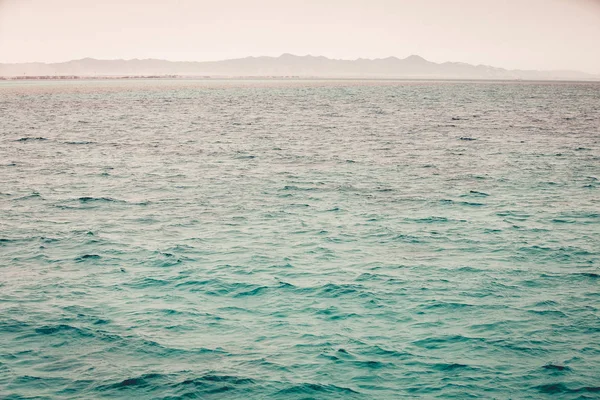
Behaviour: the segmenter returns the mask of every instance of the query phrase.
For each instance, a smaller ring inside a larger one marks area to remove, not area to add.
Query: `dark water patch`
[[[199,378],[189,379],[180,383],[186,385],[191,384],[196,386],[198,383],[202,384],[206,382],[210,382],[225,383],[236,385],[246,385],[255,383],[254,379],[236,376],[228,375],[219,375],[209,374],[203,376]]]
[[[164,345],[152,340],[145,340],[136,335],[114,335],[100,331],[96,331],[102,333],[106,336],[104,341],[112,342],[116,342],[122,346],[137,348],[141,350],[143,354],[161,359],[161,358],[178,357],[192,357],[201,356],[207,359],[221,358],[230,356],[231,354],[220,348],[193,347],[187,346],[184,348]]]
[[[545,300],[543,301],[535,302],[534,307],[551,307],[558,306],[559,304],[558,302],[551,300]]]
[[[320,358],[326,359],[326,360],[335,362],[337,363],[342,362],[338,356],[322,353],[317,356]]]
[[[280,282],[275,286],[260,285],[243,282],[229,282],[218,279],[207,279],[203,280],[193,280],[177,283],[174,287],[192,292],[201,292],[213,296],[229,296],[232,298],[241,298],[261,296],[273,291],[290,290],[294,290],[297,288],[293,285],[285,282]]]
[[[134,387],[138,387],[139,388],[154,385],[156,380],[164,380],[169,377],[163,374],[153,373],[148,373],[150,374],[145,374],[138,377],[134,377],[125,379],[117,383],[110,385],[102,387],[102,389],[126,389]]]
[[[70,325],[64,324],[57,325],[48,325],[35,328],[35,333],[43,335],[66,334],[74,334],[78,336],[86,337],[90,337],[95,335],[93,333]]]
[[[557,224],[573,224],[578,222],[575,220],[571,220],[556,218],[555,218],[551,220],[552,223]]]
[[[456,363],[438,363],[438,364],[431,365],[433,369],[445,372],[455,371],[476,370],[478,369],[466,364]]]
[[[150,260],[144,260],[142,263],[145,265],[151,265],[154,267],[162,268],[166,268],[175,266],[180,265],[186,261],[192,260],[191,258],[183,256],[178,256],[172,253],[166,252],[156,251],[153,255]]]
[[[286,264],[276,265],[271,265],[270,268],[276,268],[291,269],[295,268],[294,265],[293,265],[289,263],[284,263]],[[321,234],[321,232],[318,233]]]
[[[83,196],[73,200],[83,205],[90,207],[95,205],[110,204],[118,204],[122,205],[125,204],[129,205],[146,206],[150,204],[150,201],[129,201],[115,198],[111,197],[101,197]],[[67,205],[59,204],[55,206],[63,209],[78,209],[78,207],[74,207]]]
[[[346,320],[351,318],[358,317],[358,314],[354,313],[349,313],[343,312],[334,307],[328,307],[330,308],[321,309],[316,311],[314,315],[319,315],[324,316],[329,320],[335,321],[336,320]]]
[[[395,364],[390,362],[385,362],[373,360],[354,360],[356,361],[352,361],[352,364],[361,369],[369,369],[374,370],[387,368],[391,368],[395,367]]]
[[[75,261],[80,262],[89,261],[98,260],[102,258],[100,255],[94,254],[86,254],[82,256],[76,258]]]
[[[475,273],[479,273],[486,272],[486,270],[484,269],[473,267],[468,266],[465,266],[457,268],[454,271],[462,273],[470,274]]]
[[[569,317],[565,313],[559,310],[551,310],[546,309],[542,310],[527,310],[527,312],[539,315],[546,316],[552,316],[562,318],[564,318]]]
[[[198,251],[196,247],[185,244],[177,244],[173,246],[162,250],[161,252],[164,254],[173,254],[179,257],[182,257],[182,254],[192,254]],[[229,268],[230,266],[231,265],[226,265],[223,267]]]
[[[317,189],[313,187],[301,187],[294,185],[287,185],[283,187],[282,190],[287,191],[313,191]]]
[[[504,211],[496,212],[496,215],[502,217],[509,217],[522,219],[524,220],[530,217],[530,214],[524,213],[525,212],[506,210],[508,211]]]
[[[425,303],[424,305],[423,303],[423,308],[430,310],[442,309],[455,310],[461,309],[469,307],[473,307],[473,305],[471,304],[455,302],[438,301],[434,301],[429,304]]]
[[[227,375],[205,374],[204,376],[188,378],[180,382],[167,384],[173,391],[181,395],[167,398],[203,398],[210,395],[221,395],[225,393],[236,391],[238,394],[246,392],[247,396],[247,391],[256,389],[260,384],[253,379],[249,378]],[[155,384],[155,387],[161,387]]]
[[[549,384],[540,385],[536,387],[541,393],[548,394],[558,395],[559,394],[565,394],[588,393],[600,393],[600,386],[584,386],[580,387],[572,388],[568,386],[564,383],[553,383]]]
[[[576,273],[573,273],[569,275],[577,276],[594,279],[599,279],[600,277],[600,273],[584,272],[580,272]]]
[[[26,331],[31,328],[31,324],[24,321],[11,318],[2,318],[0,321],[0,331],[8,333],[16,333]]]
[[[527,338],[510,338],[510,336],[500,336],[486,339],[485,343],[496,346],[504,351],[510,350],[521,357],[548,357],[547,340],[543,339]]]
[[[14,383],[19,384],[33,385],[37,385],[41,384],[44,380],[44,378],[36,376],[28,375],[17,376]],[[20,400],[23,398],[19,396],[15,396],[14,399],[18,399]]]
[[[233,295],[234,298],[246,297],[259,296],[264,294],[268,292],[269,291],[269,287],[265,286],[259,286],[249,290],[244,290]]]
[[[395,241],[410,243],[419,243],[423,242],[423,239],[419,237],[411,235],[400,234],[395,236],[390,240]],[[387,242],[387,240],[383,240],[382,243]]]
[[[165,286],[171,284],[171,281],[166,279],[160,279],[149,277],[142,277],[126,283],[125,286],[136,289],[146,289],[156,287],[160,287]]]
[[[40,193],[38,192],[32,192],[31,194],[16,198],[13,200],[21,200],[38,199],[42,199],[42,197]]]
[[[78,201],[82,203],[103,202],[108,202],[125,203],[125,201],[116,199],[109,197],[95,197],[83,196],[85,197],[80,197],[79,196]]]
[[[367,281],[380,281],[383,279],[381,275],[374,274],[368,273],[362,273],[354,280],[358,282]]]
[[[292,203],[294,204],[289,204],[289,207],[292,208],[309,208],[310,206],[309,204],[303,203]]]
[[[478,197],[488,197],[489,195],[488,193],[477,191],[472,190],[470,191],[469,192],[469,196]]]
[[[439,201],[441,204],[450,205],[455,205],[473,207],[481,207],[486,205],[483,203],[473,202],[461,201],[457,201],[449,199],[443,199]]]
[[[543,369],[551,371],[566,372],[572,371],[571,370],[571,368],[567,367],[569,366],[554,364],[547,364],[543,366]]]
[[[279,286],[278,287],[282,289],[293,290],[297,288],[296,286],[290,283],[282,281],[280,281],[278,282]]]
[[[556,248],[537,245],[532,245],[534,246],[522,247],[517,250],[522,253],[535,256],[541,259],[548,258],[567,262],[568,261],[580,259],[589,259],[597,254],[581,248],[569,247],[562,247]]]
[[[308,289],[303,289],[306,291],[310,291],[322,296],[327,297],[336,298],[340,296],[345,296],[357,294],[361,293],[364,288],[362,285],[356,284],[339,284],[329,283],[319,287],[315,287]]]
[[[472,338],[461,335],[447,335],[449,336],[433,337],[422,339],[417,340],[412,342],[413,345],[427,349],[437,349],[446,347],[458,344],[465,342],[478,342],[482,340],[478,338]]]
[[[35,141],[45,141],[49,140],[49,139],[42,137],[23,137],[14,141],[18,142]]]
[[[190,280],[179,283],[178,283],[174,286],[177,288],[202,288],[208,285],[209,285],[220,282],[214,279],[206,279],[202,280]]]
[[[343,348],[339,348],[336,352],[339,354],[341,354],[345,356],[349,356],[351,355],[347,350]]]
[[[518,250],[518,251],[531,254],[541,254],[551,252],[554,250],[550,247],[546,247],[537,245],[531,245],[533,246],[521,247]]]
[[[598,220],[600,214],[592,213],[588,214],[576,215],[570,215],[551,219],[551,222],[557,224],[586,224],[584,225],[593,224],[598,224],[597,218]]]
[[[63,143],[65,144],[72,145],[85,145],[96,144],[96,142],[90,141],[67,141]]]
[[[406,359],[414,356],[412,354],[407,352],[396,350],[385,348],[381,346],[376,345],[374,346],[370,346],[367,351],[368,354],[373,354],[377,355],[381,357],[389,357],[395,359]]]
[[[416,219],[411,220],[416,223],[446,223],[451,221],[449,219],[445,217],[440,217],[433,216],[429,217]]]

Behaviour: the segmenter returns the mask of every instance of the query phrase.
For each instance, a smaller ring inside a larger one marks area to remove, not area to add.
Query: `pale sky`
[[[172,60],[204,61],[262,55],[277,56],[283,53],[320,55],[342,59],[396,57],[403,58],[415,53],[435,62],[456,61],[515,69],[573,69],[600,74],[600,0],[261,0],[102,0],[0,0],[0,62],[57,62],[88,57],[103,59],[158,58]]]

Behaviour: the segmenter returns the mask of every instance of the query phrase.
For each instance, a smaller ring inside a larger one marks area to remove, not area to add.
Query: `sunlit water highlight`
[[[544,398],[579,399],[600,397],[600,197],[600,84],[526,83],[293,81],[104,81],[96,82],[0,82],[0,398],[204,398],[251,399]]]

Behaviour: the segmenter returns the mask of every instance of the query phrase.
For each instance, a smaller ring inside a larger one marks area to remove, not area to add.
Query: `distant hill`
[[[89,58],[53,64],[37,63],[0,64],[0,76],[11,77],[34,76],[94,76],[99,77],[145,75],[161,76],[166,75],[228,77],[284,76],[338,78],[419,78],[442,79],[512,79],[535,80],[599,80],[600,76],[574,71],[552,71],[510,70],[483,65],[473,65],[456,62],[434,63],[416,55],[401,59],[394,57],[378,59],[367,59],[345,60],[331,59],[321,56],[298,56],[290,54],[284,54],[278,57],[253,57],[207,62],[176,62],[156,59],[108,60],[100,60]]]

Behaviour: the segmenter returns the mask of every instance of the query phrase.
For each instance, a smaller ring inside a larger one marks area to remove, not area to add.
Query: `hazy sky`
[[[435,62],[456,61],[510,68],[545,69],[574,69],[600,74],[600,0],[262,0],[102,0],[0,0],[0,62],[20,62],[35,61],[52,62],[89,57],[106,59],[121,58],[159,58],[173,60],[212,60],[263,55],[277,56],[283,53],[322,55],[333,58],[353,59],[360,57],[371,58],[417,54]]]

